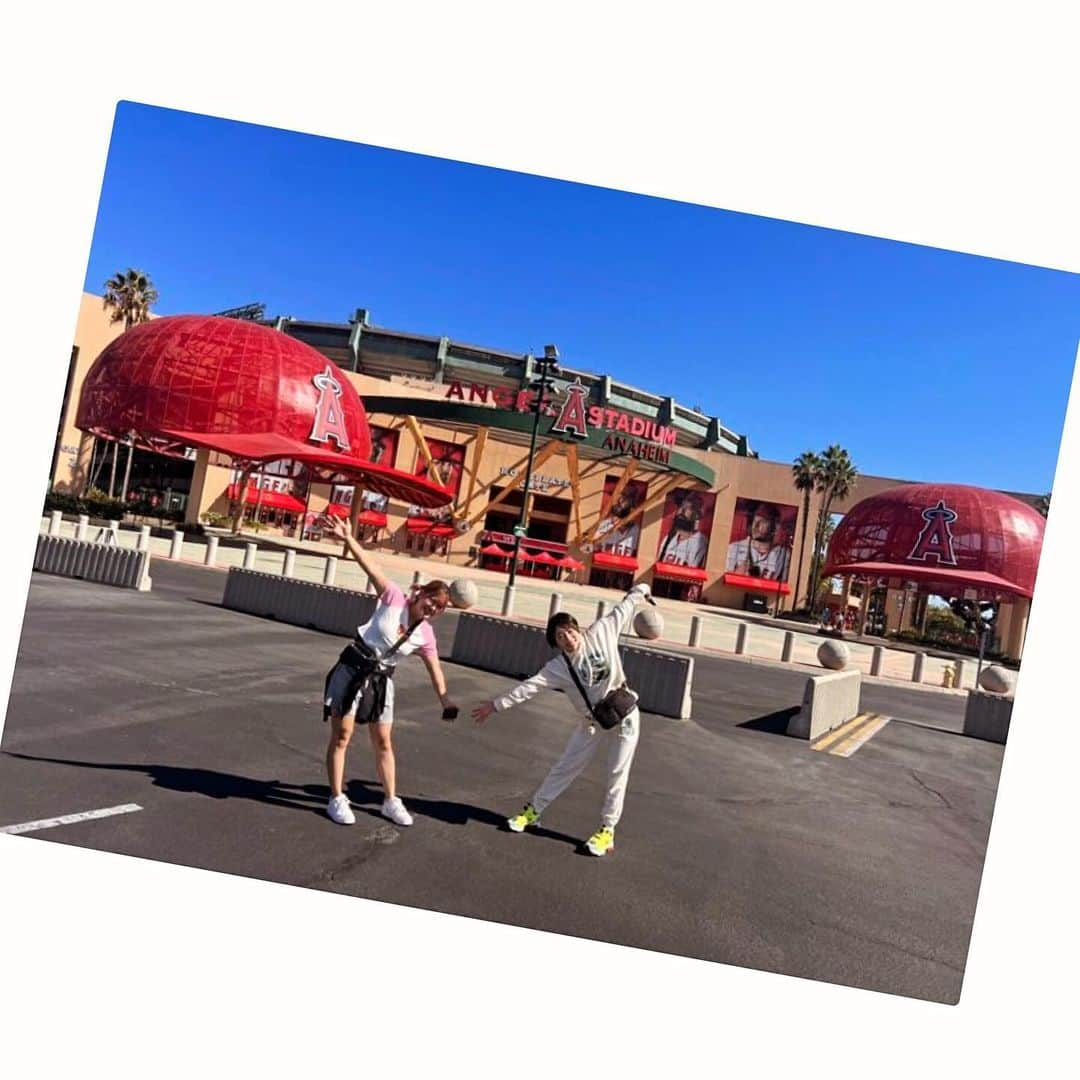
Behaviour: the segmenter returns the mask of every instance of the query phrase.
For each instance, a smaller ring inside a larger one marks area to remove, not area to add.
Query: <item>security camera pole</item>
[[[534,418],[524,481],[522,505],[518,523],[514,528],[514,545],[510,563],[508,587],[514,588],[522,538],[526,535],[526,523],[530,492],[533,461],[536,448],[539,421],[543,409],[544,391],[552,384],[548,381],[559,372],[558,358],[560,353],[554,344],[544,345],[544,357],[536,361],[541,377],[532,385],[539,387],[534,407]]]

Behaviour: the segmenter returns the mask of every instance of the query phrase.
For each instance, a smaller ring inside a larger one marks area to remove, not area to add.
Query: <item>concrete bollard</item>
[[[553,593],[550,600],[548,617],[550,618],[560,611],[562,598],[560,593]]]
[[[327,557],[324,565],[323,584],[329,586],[333,586],[335,579],[338,560],[335,556]]]
[[[365,594],[374,594],[376,590],[372,577],[369,575],[366,580],[365,589]]]
[[[79,541],[86,541],[87,535],[89,524],[89,515],[83,514],[78,516],[75,534],[75,539]]]
[[[140,527],[139,536],[136,547],[137,551],[146,552],[150,551],[150,540],[151,530],[150,526],[144,525]]]
[[[925,652],[916,652],[913,666],[912,681],[915,683],[923,683],[924,668],[926,657]]]
[[[737,629],[735,648],[735,654],[740,655],[745,654],[749,628],[748,624],[744,622],[739,622]]]
[[[169,555],[170,560],[180,560],[182,553],[182,549],[184,538],[184,533],[179,530],[175,530],[172,538]]]
[[[255,564],[257,549],[257,544],[249,542],[245,546],[245,553],[242,568],[248,570],[254,570]]]
[[[690,647],[700,647],[702,632],[702,621],[700,617],[695,615],[691,619],[689,639],[688,643]]]
[[[110,541],[118,545],[119,547],[119,521],[113,520],[108,523],[108,530],[111,535]]]
[[[885,650],[883,646],[873,646],[870,672],[871,676],[881,676],[884,660]]]
[[[957,659],[954,664],[955,670],[955,676],[953,684],[955,688],[961,688],[963,684],[964,672],[965,665],[963,660]]]
[[[791,663],[795,640],[795,636],[794,631],[785,631],[781,655],[782,662]]]
[[[513,611],[513,606],[515,586],[505,586],[501,611],[502,617],[508,617],[512,615]]]
[[[601,619],[608,613],[609,607],[608,602],[601,600],[598,602],[596,618]]]
[[[219,539],[217,536],[209,536],[207,542],[204,563],[207,567],[212,567],[216,565],[217,554]]]
[[[61,536],[62,511],[52,511],[50,515],[50,519],[47,536]]]
[[[412,583],[412,587],[414,588],[422,584],[422,573],[418,570],[414,572]]]
[[[284,555],[282,571],[282,576],[287,577],[294,577],[295,560],[296,551],[288,548]]]

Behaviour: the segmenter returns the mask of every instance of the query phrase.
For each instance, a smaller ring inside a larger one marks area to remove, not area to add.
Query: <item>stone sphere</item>
[[[663,617],[656,608],[649,606],[637,612],[633,621],[633,628],[638,637],[649,640],[653,640],[661,637],[664,629]]]
[[[467,609],[475,605],[478,600],[478,590],[475,582],[469,579],[456,579],[450,585],[450,594],[451,604],[456,608]]]
[[[850,657],[850,652],[847,645],[843,642],[838,640],[825,640],[819,647],[817,651],[817,657],[822,666],[831,670],[843,670],[848,664]]]
[[[981,688],[989,692],[999,694],[1007,694],[1013,691],[1015,684],[1015,673],[999,665],[992,665],[983,669],[979,678],[979,684]]]

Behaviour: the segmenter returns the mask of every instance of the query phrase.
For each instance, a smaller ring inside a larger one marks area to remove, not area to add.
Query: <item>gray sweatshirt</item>
[[[618,647],[620,635],[628,628],[636,606],[650,591],[646,584],[638,584],[608,613],[594,622],[583,634],[583,646],[570,658],[592,705],[596,704],[612,690],[622,685],[626,680]],[[567,668],[563,653],[559,650],[537,674],[492,701],[495,709],[500,712],[527,701],[544,689],[563,689],[575,708],[588,722],[592,719]]]

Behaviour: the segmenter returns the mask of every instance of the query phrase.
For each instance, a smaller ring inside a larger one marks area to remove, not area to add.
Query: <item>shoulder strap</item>
[[[584,701],[591,716],[595,719],[595,713],[592,705],[589,700],[583,685],[567,654],[563,651],[562,655],[572,679],[580,693]]]
[[[384,661],[394,654],[411,636],[414,631],[424,620],[422,618],[414,621],[381,658]]]

